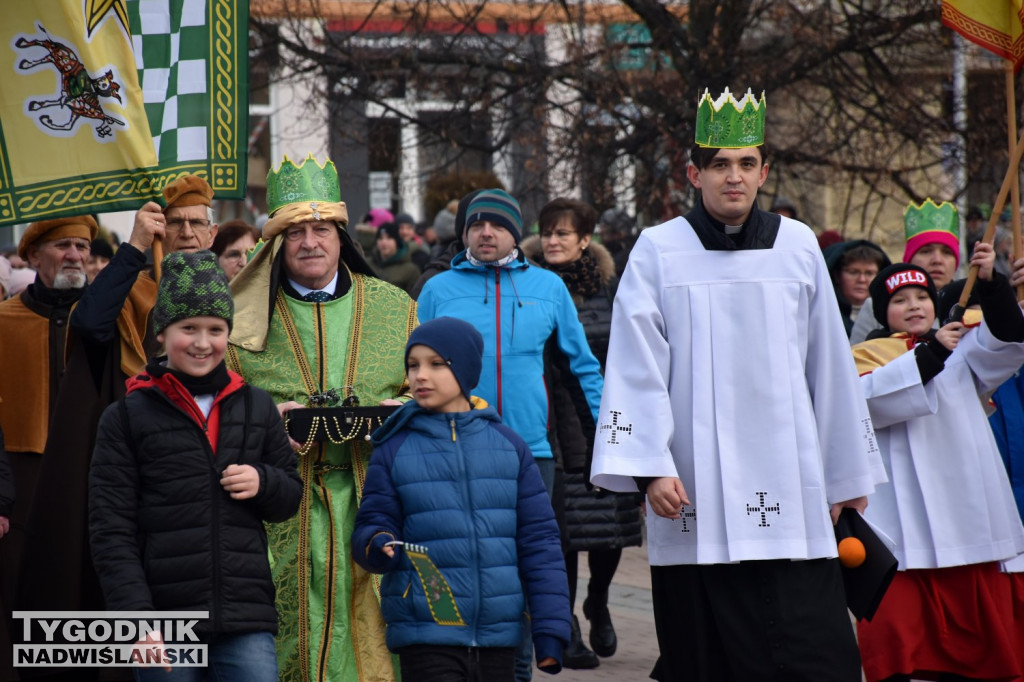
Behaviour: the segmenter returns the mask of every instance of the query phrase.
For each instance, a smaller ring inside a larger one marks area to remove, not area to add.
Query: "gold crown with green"
[[[914,237],[927,232],[942,232],[951,234],[955,236],[959,234],[959,221],[957,208],[954,204],[944,201],[937,205],[931,198],[927,198],[922,204],[918,205],[912,202],[905,208],[904,215],[905,238],[908,242]]]
[[[328,159],[322,166],[310,153],[298,167],[286,156],[277,170],[271,168],[267,176],[267,211],[270,216],[284,205],[300,202],[323,202],[337,203],[341,201],[339,181],[336,166]]]
[[[713,100],[706,88],[698,103],[695,142],[699,147],[722,148],[742,148],[758,146],[764,143],[766,101],[763,91],[760,100],[756,100],[750,88],[738,102],[727,87],[717,100]]]

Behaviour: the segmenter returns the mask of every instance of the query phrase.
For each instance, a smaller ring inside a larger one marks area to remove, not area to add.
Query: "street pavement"
[[[555,678],[535,669],[533,682],[543,682],[549,678],[552,682],[644,682],[650,680],[649,675],[658,657],[658,647],[654,623],[648,558],[645,546],[626,548],[609,592],[609,609],[618,639],[618,649],[613,657],[600,659],[600,667],[589,670],[575,670],[564,668]],[[575,611],[580,623],[584,642],[588,644],[589,623],[582,614],[582,604],[585,599],[589,574],[585,555],[581,555],[579,563],[578,589]]]
[[[600,659],[600,667],[590,670],[573,670],[565,668],[554,678],[538,670],[534,671],[534,682],[542,682],[546,679],[556,682],[600,682],[612,680],[619,682],[641,682],[649,679],[649,674],[658,657],[658,650],[651,598],[649,565],[645,546],[626,548],[609,592],[609,609],[618,639],[618,647],[614,656]],[[575,611],[579,619],[584,641],[588,642],[589,624],[582,612],[582,604],[585,599],[589,574],[585,553],[579,560],[578,590]]]

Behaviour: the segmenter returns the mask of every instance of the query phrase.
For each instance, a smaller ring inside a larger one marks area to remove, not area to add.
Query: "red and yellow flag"
[[[942,0],[941,13],[943,24],[969,40],[1005,59],[1012,61],[1015,69],[1019,69],[1024,61],[1024,11],[1021,0]]]

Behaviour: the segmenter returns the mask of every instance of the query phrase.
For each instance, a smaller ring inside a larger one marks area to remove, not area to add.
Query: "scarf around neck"
[[[589,298],[597,294],[601,287],[601,276],[596,260],[588,249],[584,249],[580,258],[565,264],[555,265],[546,262],[541,254],[539,258],[542,265],[556,274],[561,278],[572,295],[584,298]]]
[[[487,262],[478,260],[472,256],[468,249],[466,251],[467,260],[473,265],[477,267],[503,267],[508,265],[517,259],[519,255],[519,251],[518,248],[513,248],[511,252],[506,256],[495,261],[491,261]]]
[[[211,372],[204,376],[198,377],[170,368],[159,362],[150,363],[146,369],[147,373],[154,377],[158,377],[170,372],[193,396],[208,395],[215,395],[228,386],[230,379],[225,362],[221,361]]]

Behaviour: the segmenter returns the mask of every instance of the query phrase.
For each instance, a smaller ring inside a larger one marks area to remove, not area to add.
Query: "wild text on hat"
[[[926,275],[922,272],[914,270],[907,270],[895,274],[885,280],[887,292],[891,294],[897,289],[906,286],[919,286],[927,288],[928,284]]]

